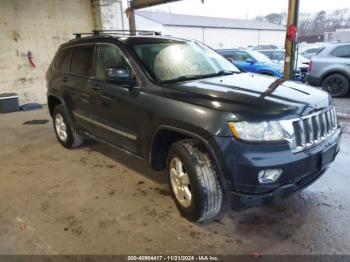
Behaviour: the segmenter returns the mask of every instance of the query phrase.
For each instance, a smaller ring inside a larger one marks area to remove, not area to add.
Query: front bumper
[[[341,130],[337,129],[334,134],[321,144],[314,147],[298,153],[292,153],[287,143],[265,144],[254,144],[237,141],[236,139],[227,137],[215,137],[221,151],[228,174],[226,174],[233,183],[231,195],[234,204],[240,204],[240,206],[252,206],[266,204],[273,202],[274,200],[284,198],[295,192],[308,186],[315,181],[324,173],[328,166],[322,165],[322,156],[324,151],[331,146],[336,146],[334,158],[339,151],[339,147],[341,134]],[[282,169],[283,171],[281,176],[275,183],[267,185],[260,184],[258,180],[258,172],[267,169]]]

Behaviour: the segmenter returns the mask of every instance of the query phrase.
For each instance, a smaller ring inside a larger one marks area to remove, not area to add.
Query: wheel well
[[[323,83],[324,80],[329,76],[335,74],[339,74],[343,76],[350,82],[350,78],[349,77],[346,73],[339,71],[333,71],[326,73],[322,78],[321,84],[322,83]]]
[[[175,131],[163,129],[158,131],[154,137],[153,142],[151,148],[151,166],[156,170],[161,171],[159,170],[164,170],[166,167],[166,163],[167,153],[169,149],[172,144],[183,139],[190,138],[190,137],[181,133]]]
[[[49,96],[48,99],[48,106],[50,115],[52,116],[54,109],[56,106],[61,104],[61,102],[58,98],[53,96]]]

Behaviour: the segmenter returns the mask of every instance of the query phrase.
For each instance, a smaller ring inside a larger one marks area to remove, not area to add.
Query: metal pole
[[[131,35],[135,35],[136,27],[135,14],[135,10],[133,8],[129,8],[128,10],[127,8],[127,15],[129,22],[129,30],[131,31]]]
[[[287,79],[292,79],[293,75],[294,67],[297,54],[296,53],[296,46],[297,40],[295,36],[292,40],[289,35],[290,30],[293,26],[298,29],[299,8],[299,0],[289,0],[288,18],[287,29],[285,45],[286,54],[285,58],[284,73],[284,78]]]

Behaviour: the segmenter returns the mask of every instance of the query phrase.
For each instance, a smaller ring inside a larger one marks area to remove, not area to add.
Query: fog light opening
[[[260,184],[268,184],[276,182],[282,173],[282,169],[266,169],[268,170],[263,170],[258,173],[258,179]]]

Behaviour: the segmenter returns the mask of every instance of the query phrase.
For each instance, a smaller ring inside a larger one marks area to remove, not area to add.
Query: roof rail
[[[90,33],[74,33],[76,39],[79,39],[83,37],[81,36],[90,36],[95,35],[93,36],[100,35],[114,35],[123,36],[142,35],[161,35],[161,32],[144,30],[94,30]]]

